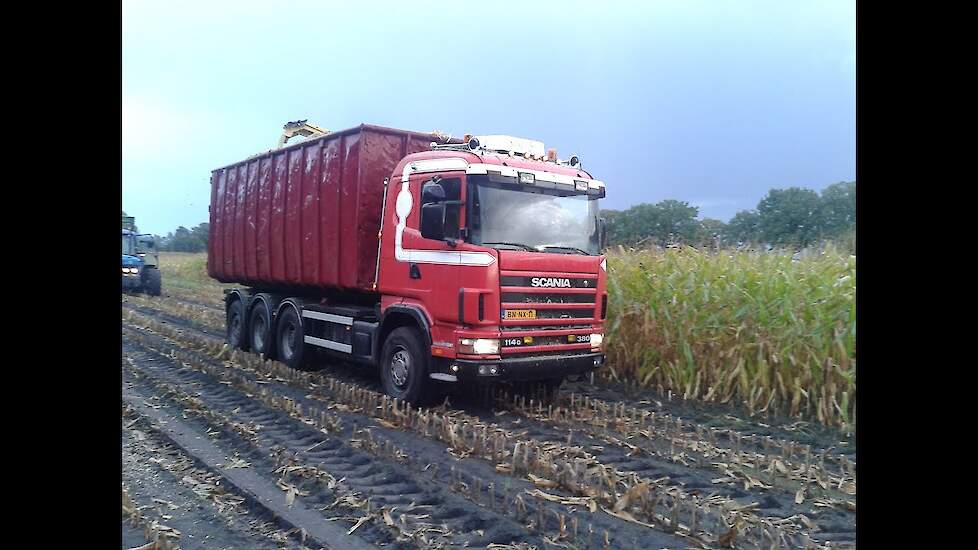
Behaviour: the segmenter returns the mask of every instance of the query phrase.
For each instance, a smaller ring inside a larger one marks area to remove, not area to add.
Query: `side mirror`
[[[438,203],[444,201],[446,197],[445,191],[442,185],[439,183],[429,181],[422,186],[421,202],[424,205],[431,203]]]
[[[599,247],[602,249],[606,248],[607,244],[607,231],[606,222],[605,218],[598,218],[599,232]]]
[[[422,237],[435,240],[443,240],[445,236],[444,226],[445,224],[445,205],[440,203],[432,202],[423,204],[421,210],[421,217],[420,230]]]

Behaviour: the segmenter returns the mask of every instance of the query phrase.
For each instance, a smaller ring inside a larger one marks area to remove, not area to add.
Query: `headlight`
[[[488,355],[499,354],[499,339],[475,339],[463,338],[459,340],[459,345],[458,352],[467,354]]]
[[[603,342],[603,333],[592,333],[590,340],[592,348],[597,348],[601,346]]]

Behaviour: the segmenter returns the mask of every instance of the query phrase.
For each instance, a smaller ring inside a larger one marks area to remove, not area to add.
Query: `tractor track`
[[[850,514],[829,506],[824,510],[813,510],[809,507],[794,506],[790,496],[740,491],[736,489],[710,484],[711,477],[716,477],[715,472],[702,471],[701,465],[685,465],[648,452],[633,456],[634,444],[622,444],[623,437],[609,437],[589,429],[587,425],[564,426],[550,418],[528,409],[524,406],[496,418],[492,428],[506,430],[523,429],[522,436],[538,443],[558,445],[572,436],[575,444],[594,449],[600,448],[599,455],[602,464],[611,471],[629,474],[637,480],[644,479],[667,480],[662,486],[680,495],[675,498],[677,503],[682,497],[684,504],[692,497],[693,503],[692,522],[696,524],[695,503],[700,502],[698,496],[707,494],[733,504],[734,512],[738,512],[737,498],[744,507],[738,513],[766,525],[772,525],[771,532],[778,532],[774,525],[785,526],[785,530],[803,538],[794,540],[823,542],[831,540],[848,545],[854,538],[854,520]],[[129,303],[124,306],[140,316],[156,318],[158,322],[165,322],[178,339],[194,338],[216,348],[223,344],[223,339],[202,331],[208,329],[197,324],[152,308],[139,306]],[[327,377],[351,380],[361,387],[366,378],[368,387],[377,388],[376,382],[369,383],[370,376],[357,375],[336,377],[344,369],[331,369]],[[409,446],[415,446],[417,438],[396,430],[389,430],[390,440]],[[312,395],[295,395],[295,403],[317,404]],[[812,514],[813,520],[804,519],[803,523],[814,525],[811,529],[797,523],[798,516],[805,513]],[[307,377],[323,384],[325,378],[322,373],[312,373]],[[289,385],[284,384],[275,386],[274,391],[289,392]],[[477,471],[481,477],[483,472],[469,464],[465,471]],[[724,535],[723,529],[718,525],[717,539]],[[620,525],[632,526],[630,523],[614,520]],[[440,446],[433,456],[437,457],[444,447]],[[639,539],[638,544],[642,548],[644,540]],[[737,525],[732,520],[726,527]],[[649,517],[659,517],[653,511]],[[737,531],[731,528],[726,534]],[[681,508],[678,503],[672,509]],[[598,407],[603,414],[608,412]],[[491,484],[498,487],[494,479]],[[760,502],[749,502],[759,498]],[[474,424],[479,419],[471,419]],[[560,510],[564,505],[556,505]],[[493,474],[490,467],[488,474]],[[735,547],[752,547],[746,545]],[[476,483],[483,484],[481,479]]]
[[[167,432],[181,424],[175,416],[160,422],[154,419],[166,413],[156,412],[149,415],[139,410],[148,407],[161,408],[150,399],[135,406],[125,401],[122,411],[123,422],[122,441],[124,472],[123,497],[123,514],[130,520],[123,530],[124,548],[142,546],[142,540],[154,542],[162,549],[177,545],[185,549],[201,547],[218,548],[232,548],[246,546],[254,548],[310,548],[312,540],[302,540],[301,532],[292,525],[284,522],[248,494],[244,494],[222,474],[218,466],[210,465],[186,452]],[[136,526],[144,528],[141,536],[133,532]],[[124,400],[132,397],[124,390]]]
[[[301,471],[313,468],[335,479],[344,479],[349,489],[346,495],[329,490],[319,483],[299,478],[292,480],[300,500],[315,508],[324,508],[344,497],[366,506],[358,518],[367,517],[377,530],[387,530],[384,520],[385,511],[408,532],[423,530],[429,540],[424,546],[440,547],[457,546],[484,548],[490,544],[529,542],[539,547],[543,546],[539,538],[525,532],[514,520],[474,505],[429,479],[424,479],[396,461],[382,461],[368,452],[351,444],[357,433],[351,424],[340,423],[337,433],[327,434],[284,412],[257,402],[254,397],[230,387],[204,373],[186,368],[164,355],[132,343],[127,343],[126,356],[132,359],[131,370],[141,376],[146,384],[170,396],[170,403],[179,410],[178,398],[184,401],[199,400],[197,404],[209,412],[190,421],[203,431],[233,424],[256,433],[250,442],[239,433],[226,429],[221,433],[229,456],[233,451],[251,462],[256,471],[274,472],[283,466],[296,467]],[[390,543],[392,538],[371,533],[368,541]],[[394,547],[409,548],[416,546],[407,538]],[[140,395],[146,399],[153,392],[145,392]],[[279,498],[285,498],[287,492],[281,492]]]
[[[520,493],[534,488],[533,483],[496,472],[490,464],[472,459],[458,460],[446,452],[445,446],[423,438],[412,437],[399,430],[387,427],[366,415],[345,411],[341,404],[335,414],[344,428],[341,437],[357,443],[358,449],[371,448],[375,450],[374,458],[404,463],[425,485],[455,490],[464,496],[470,509],[478,509],[480,514],[491,513],[492,522],[481,521],[473,523],[471,518],[453,518],[451,524],[461,521],[481,530],[495,522],[517,526],[523,523],[524,533],[515,537],[516,541],[542,548],[552,545],[543,539],[551,529],[550,539],[558,545],[565,544],[580,548],[600,548],[606,536],[612,547],[641,548],[645,542],[667,548],[682,548],[686,546],[680,539],[661,533],[650,533],[643,527],[627,524],[604,514],[593,515],[585,509],[568,510],[564,505],[531,499]],[[324,401],[311,399],[282,384],[269,383],[261,385],[275,395],[287,396],[282,407],[297,417],[294,406],[308,410]],[[301,437],[302,430],[309,428],[300,422],[296,425],[282,426],[281,431],[289,437]],[[465,510],[464,506],[429,501],[431,508]],[[166,346],[161,337],[149,334],[138,337],[162,348]],[[319,443],[313,439],[308,439],[290,450],[303,450]],[[519,498],[522,504],[508,505],[507,498]],[[183,371],[180,378],[196,378],[200,376]],[[564,539],[559,543],[561,529],[560,524],[564,524]],[[237,400],[223,406],[241,406]],[[220,385],[217,389],[227,391],[226,386]],[[262,436],[270,435],[263,427]],[[331,464],[326,466],[332,472],[335,467]],[[574,531],[578,536],[568,541]],[[479,547],[470,541],[469,547]]]
[[[601,406],[595,407],[593,416],[603,413],[606,419],[592,418],[597,422],[616,427],[630,416],[635,420],[657,420],[696,440],[703,440],[700,432],[708,431],[711,439],[720,448],[752,451],[771,457],[777,455],[785,462],[792,460],[802,462],[814,460],[819,466],[827,463],[837,477],[853,481],[856,465],[854,443],[850,441],[839,441],[841,434],[831,428],[817,427],[792,419],[779,419],[768,424],[735,416],[731,407],[690,401],[649,399],[647,390],[644,400],[627,394],[635,392],[622,386],[605,385],[597,386],[584,382],[566,382],[561,393],[564,406],[572,405],[569,395],[576,395],[574,403],[595,402]],[[211,337],[223,339],[222,321],[205,322],[180,316],[179,312],[160,300],[127,305],[145,315],[156,316],[172,324],[204,333]],[[354,366],[343,373],[366,383],[371,377],[360,375],[364,369]],[[380,386],[370,385],[376,391]]]

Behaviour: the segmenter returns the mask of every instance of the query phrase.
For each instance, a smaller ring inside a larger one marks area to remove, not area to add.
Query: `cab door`
[[[456,323],[458,315],[459,257],[457,244],[451,243],[459,239],[461,226],[460,216],[464,175],[414,174],[409,181],[412,202],[417,205],[409,215],[401,239],[401,250],[396,252],[401,256],[398,269],[403,271],[404,292],[422,302],[436,324]],[[444,207],[443,228],[444,236],[439,237],[421,233],[422,214],[426,204],[442,203]],[[425,184],[439,184],[445,196],[436,200],[424,193]]]

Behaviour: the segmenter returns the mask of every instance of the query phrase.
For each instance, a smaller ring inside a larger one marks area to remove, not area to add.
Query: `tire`
[[[160,296],[161,292],[161,274],[158,268],[148,268],[143,271],[143,287],[146,294],[153,296]]]
[[[240,299],[235,299],[228,307],[226,317],[226,342],[231,349],[236,349],[247,350],[247,343],[243,333],[245,323],[242,302]]]
[[[274,337],[268,309],[265,300],[255,302],[252,308],[249,323],[249,339],[250,347],[252,351],[261,355],[265,358],[273,358],[274,342]]]
[[[299,370],[318,370],[311,366],[310,360],[313,355],[304,342],[304,331],[301,321],[294,307],[284,307],[276,323],[275,340],[274,347],[277,351],[278,359],[291,368]]]
[[[380,377],[385,393],[392,397],[410,402],[415,405],[424,404],[428,401],[430,394],[428,379],[428,356],[424,352],[420,336],[416,330],[410,327],[400,327],[391,332],[384,343],[381,356]]]

